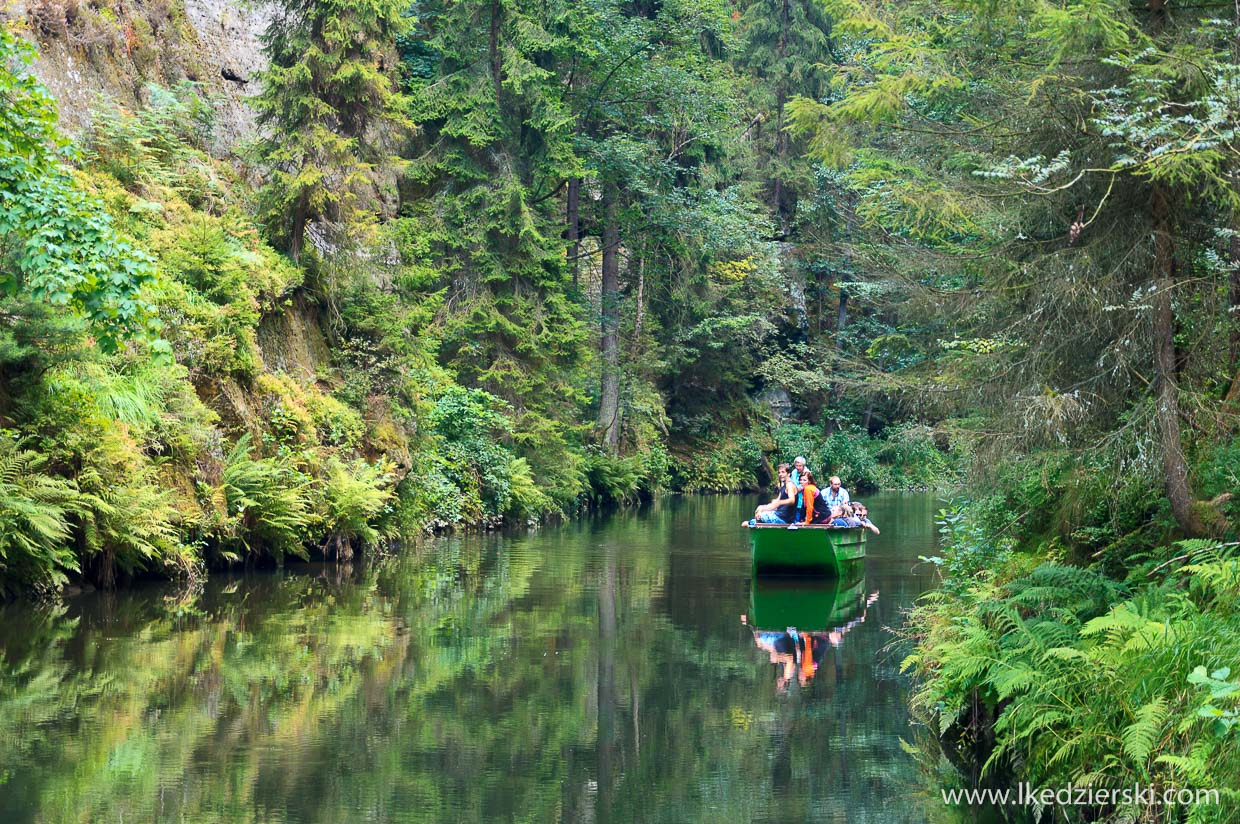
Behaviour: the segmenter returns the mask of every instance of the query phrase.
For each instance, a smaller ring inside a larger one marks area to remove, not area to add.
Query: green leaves
[[[1209,692],[1209,697],[1198,710],[1198,717],[1212,721],[1211,728],[1215,735],[1221,737],[1229,735],[1240,725],[1240,709],[1236,709],[1240,701],[1240,682],[1229,680],[1232,671],[1228,666],[1207,674],[1205,666],[1197,666],[1188,677],[1187,682]],[[1220,707],[1215,704],[1230,704],[1230,707]]]
[[[256,555],[269,554],[277,559],[286,554],[308,557],[303,543],[312,519],[310,481],[284,458],[253,458],[249,435],[244,435],[235,445],[229,454],[223,470],[222,483],[229,516],[236,519],[235,541]]]
[[[1035,29],[1031,35],[1048,43],[1052,52],[1051,68],[1065,59],[1074,59],[1084,53],[1095,52],[1107,57],[1141,45],[1144,39],[1131,16],[1131,5],[1123,0],[1072,0],[1063,4],[1039,3],[1034,22]]]
[[[66,307],[88,318],[102,348],[114,351],[125,338],[136,335],[154,338],[153,307],[142,293],[155,276],[151,258],[120,237],[99,202],[85,193],[56,153],[64,141],[55,131],[56,110],[45,90],[20,66],[30,61],[33,51],[4,24],[0,29],[0,99],[4,113],[0,118],[0,249],[0,292],[9,296],[26,295],[51,305]]]
[[[1143,766],[1154,751],[1167,719],[1169,705],[1166,697],[1158,696],[1152,701],[1138,708],[1135,714],[1135,721],[1124,730],[1122,737],[1124,753],[1138,765]]]

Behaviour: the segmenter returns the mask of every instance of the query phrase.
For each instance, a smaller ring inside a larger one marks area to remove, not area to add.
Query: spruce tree
[[[769,183],[771,210],[785,230],[795,214],[798,186],[812,181],[796,153],[790,151],[791,139],[787,130],[786,105],[794,95],[817,100],[825,89],[830,53],[830,18],[817,0],[749,0],[741,13],[741,49],[736,62],[753,76],[751,94],[756,110],[750,128],[755,139],[763,144],[763,171]]]
[[[395,84],[395,40],[408,26],[404,1],[383,0],[279,0],[262,41],[269,65],[262,75],[263,90],[255,102],[265,134],[259,143],[259,154],[269,169],[269,178],[261,193],[261,216],[271,236],[297,258],[301,255],[307,222],[320,218],[339,225],[355,223],[373,204],[379,166],[392,159],[388,151],[394,132],[408,126],[407,102]]]

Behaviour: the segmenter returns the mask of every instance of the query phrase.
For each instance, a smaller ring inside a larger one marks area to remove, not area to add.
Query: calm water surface
[[[301,567],[287,572],[214,577],[201,594],[155,589],[80,595],[53,609],[14,604],[0,610],[0,821],[381,822],[923,822],[939,816],[900,740],[912,741],[898,651],[886,651],[902,610],[933,585],[933,572],[916,558],[934,549],[933,496],[870,496],[871,514],[884,532],[870,539],[863,579],[841,585],[789,586],[751,579],[746,535],[736,526],[754,507],[750,498],[691,498],[523,536],[450,539],[363,568]],[[791,624],[801,632],[795,649],[785,630]]]

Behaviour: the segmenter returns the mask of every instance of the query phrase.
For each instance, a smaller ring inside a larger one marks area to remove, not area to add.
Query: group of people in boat
[[[794,528],[800,525],[821,525],[846,528],[863,527],[878,535],[880,531],[868,518],[868,511],[864,504],[850,500],[848,490],[842,486],[839,476],[829,476],[827,488],[818,487],[813,473],[807,468],[805,458],[798,455],[791,466],[782,462],[777,469],[778,479],[774,498],[769,503],[758,505],[752,518],[742,526],[754,526],[760,523],[784,525]]]

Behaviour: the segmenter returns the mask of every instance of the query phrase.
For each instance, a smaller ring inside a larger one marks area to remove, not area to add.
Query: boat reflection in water
[[[784,693],[794,681],[801,687],[806,687],[813,678],[827,653],[840,647],[848,633],[866,620],[868,609],[880,598],[877,591],[867,594],[863,572],[859,565],[848,574],[829,579],[780,578],[753,577],[750,612],[741,616],[741,622],[752,630],[755,645],[769,655],[769,661],[777,666],[776,691]]]

